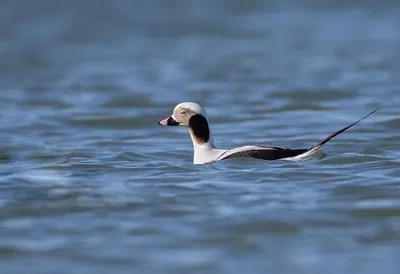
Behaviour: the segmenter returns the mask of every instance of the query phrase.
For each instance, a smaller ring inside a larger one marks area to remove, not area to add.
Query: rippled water
[[[400,4],[396,1],[206,1],[107,1],[74,1],[60,3],[53,1],[3,1],[0,6],[0,273],[364,273],[397,273],[400,268],[400,62]],[[203,166],[192,165],[192,143],[184,129],[159,127],[157,122],[171,113],[174,106],[181,101],[197,101],[207,108],[217,146],[224,148],[260,143],[299,148],[307,147],[379,106],[378,112],[325,146],[323,152],[309,161],[300,162],[245,160],[239,159]]]

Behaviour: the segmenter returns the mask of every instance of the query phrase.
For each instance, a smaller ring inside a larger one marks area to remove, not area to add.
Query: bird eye
[[[186,110],[182,110],[181,113],[181,115],[186,115],[187,113],[187,111]]]

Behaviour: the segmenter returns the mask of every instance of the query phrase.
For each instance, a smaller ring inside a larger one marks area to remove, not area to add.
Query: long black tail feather
[[[355,122],[333,133],[321,141],[312,146],[309,150],[315,150],[322,146],[323,145],[328,142],[333,138],[338,135],[344,132],[345,131],[358,123],[368,117],[374,113],[379,109],[377,108],[362,118]]]

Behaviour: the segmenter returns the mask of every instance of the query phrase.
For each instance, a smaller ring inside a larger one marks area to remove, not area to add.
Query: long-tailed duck
[[[227,159],[245,157],[250,157],[265,160],[276,160],[278,159],[293,160],[301,159],[310,155],[326,143],[336,136],[342,133],[362,120],[366,118],[378,110],[376,109],[359,120],[333,133],[321,141],[309,148],[301,149],[291,149],[265,145],[249,145],[228,150],[222,149],[217,149],[214,145],[213,139],[210,130],[205,109],[197,103],[189,102],[184,102],[176,106],[172,115],[157,124],[167,126],[182,126],[188,130],[192,139],[194,150],[194,164],[204,164]]]

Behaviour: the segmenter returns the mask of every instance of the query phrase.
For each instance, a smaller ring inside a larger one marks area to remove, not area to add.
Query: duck
[[[179,126],[188,130],[193,144],[193,164],[198,165],[214,163],[214,162],[236,158],[252,158],[271,161],[274,160],[299,160],[307,158],[313,154],[334,137],[344,132],[377,111],[377,108],[362,118],[347,126],[331,134],[321,141],[308,148],[300,149],[293,149],[267,145],[248,145],[230,149],[220,149],[216,148],[211,132],[206,111],[200,104],[193,102],[184,102],[177,105],[174,109],[172,115],[158,122],[160,126]]]

